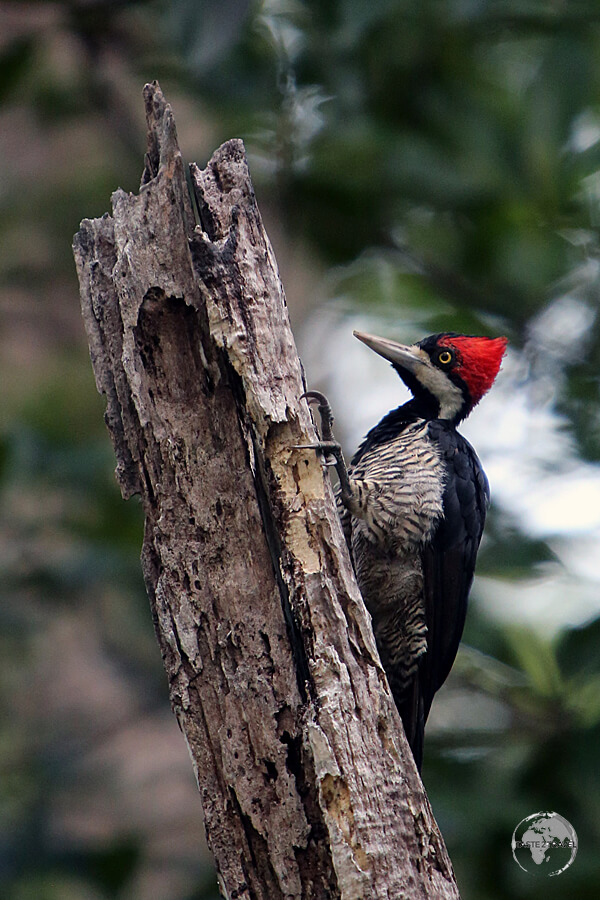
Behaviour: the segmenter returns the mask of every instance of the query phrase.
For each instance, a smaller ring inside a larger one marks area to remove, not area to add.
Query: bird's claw
[[[323,457],[322,461],[324,465],[331,466],[337,465],[337,456],[333,454],[337,452],[341,449],[339,444],[334,441],[322,441],[313,443],[297,445],[292,445],[292,449],[301,450],[313,450]]]
[[[300,399],[306,399],[308,403],[315,402],[318,404],[318,411],[320,416],[321,424],[322,443],[336,443],[333,434],[332,428],[334,419],[330,403],[325,395],[313,389],[302,394]]]
[[[294,449],[312,449],[322,456],[324,465],[337,466],[342,458],[342,447],[335,439],[332,429],[334,419],[330,403],[324,394],[315,390],[311,390],[302,394],[300,399],[306,399],[309,404],[313,402],[318,404],[318,410],[320,417],[320,427],[322,439],[315,443],[300,445],[294,445]]]
[[[318,404],[320,419],[321,440],[312,444],[296,445],[296,449],[314,449],[322,458],[323,463],[327,466],[335,466],[340,483],[342,502],[347,503],[352,497],[352,491],[348,471],[344,459],[341,445],[335,439],[332,428],[334,419],[330,404],[325,395],[318,391],[310,390],[301,395],[300,399],[306,399],[308,403],[314,402]]]

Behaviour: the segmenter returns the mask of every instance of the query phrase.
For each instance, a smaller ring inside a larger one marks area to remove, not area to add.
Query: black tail
[[[412,752],[415,763],[420,773],[423,759],[424,735],[425,723],[429,709],[426,705],[418,673],[413,680],[411,686],[408,691],[399,696],[393,691],[395,701],[402,720],[406,737]]]

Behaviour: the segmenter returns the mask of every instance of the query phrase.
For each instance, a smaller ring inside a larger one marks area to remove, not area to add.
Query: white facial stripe
[[[459,387],[452,382],[447,374],[433,365],[427,353],[420,348],[414,346],[409,349],[424,360],[424,365],[415,367],[414,374],[422,385],[438,400],[440,405],[439,418],[444,419],[453,419],[462,408],[464,400],[463,394]]]

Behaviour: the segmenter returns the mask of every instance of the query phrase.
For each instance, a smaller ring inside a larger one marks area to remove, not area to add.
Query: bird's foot
[[[310,390],[301,395],[300,399],[306,399],[308,403],[317,403],[320,421],[321,440],[311,444],[295,445],[295,449],[313,449],[322,457],[325,465],[335,466],[340,482],[342,499],[352,494],[349,477],[341,446],[334,437],[332,428],[334,419],[330,403],[324,394],[318,391]]]
[[[341,447],[334,437],[332,427],[334,419],[330,404],[325,395],[318,391],[308,391],[301,395],[300,399],[306,399],[309,404],[317,402],[320,419],[321,440],[312,444],[295,445],[295,449],[312,449],[323,456],[323,460],[326,465],[336,465],[338,457],[341,453]]]

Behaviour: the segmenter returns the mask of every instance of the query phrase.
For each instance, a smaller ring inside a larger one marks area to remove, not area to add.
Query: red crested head
[[[403,345],[389,339],[354,331],[356,337],[380,355],[390,361],[402,379],[412,392],[421,415],[427,418],[438,418],[451,421],[456,424],[465,418],[491,387],[498,373],[508,343],[505,337],[492,338],[445,333],[432,335],[411,346]]]
[[[505,337],[493,338],[447,334],[438,336],[438,347],[448,347],[455,351],[456,361],[453,369],[466,385],[470,395],[471,407],[475,406],[490,389],[498,373],[508,342]]]

